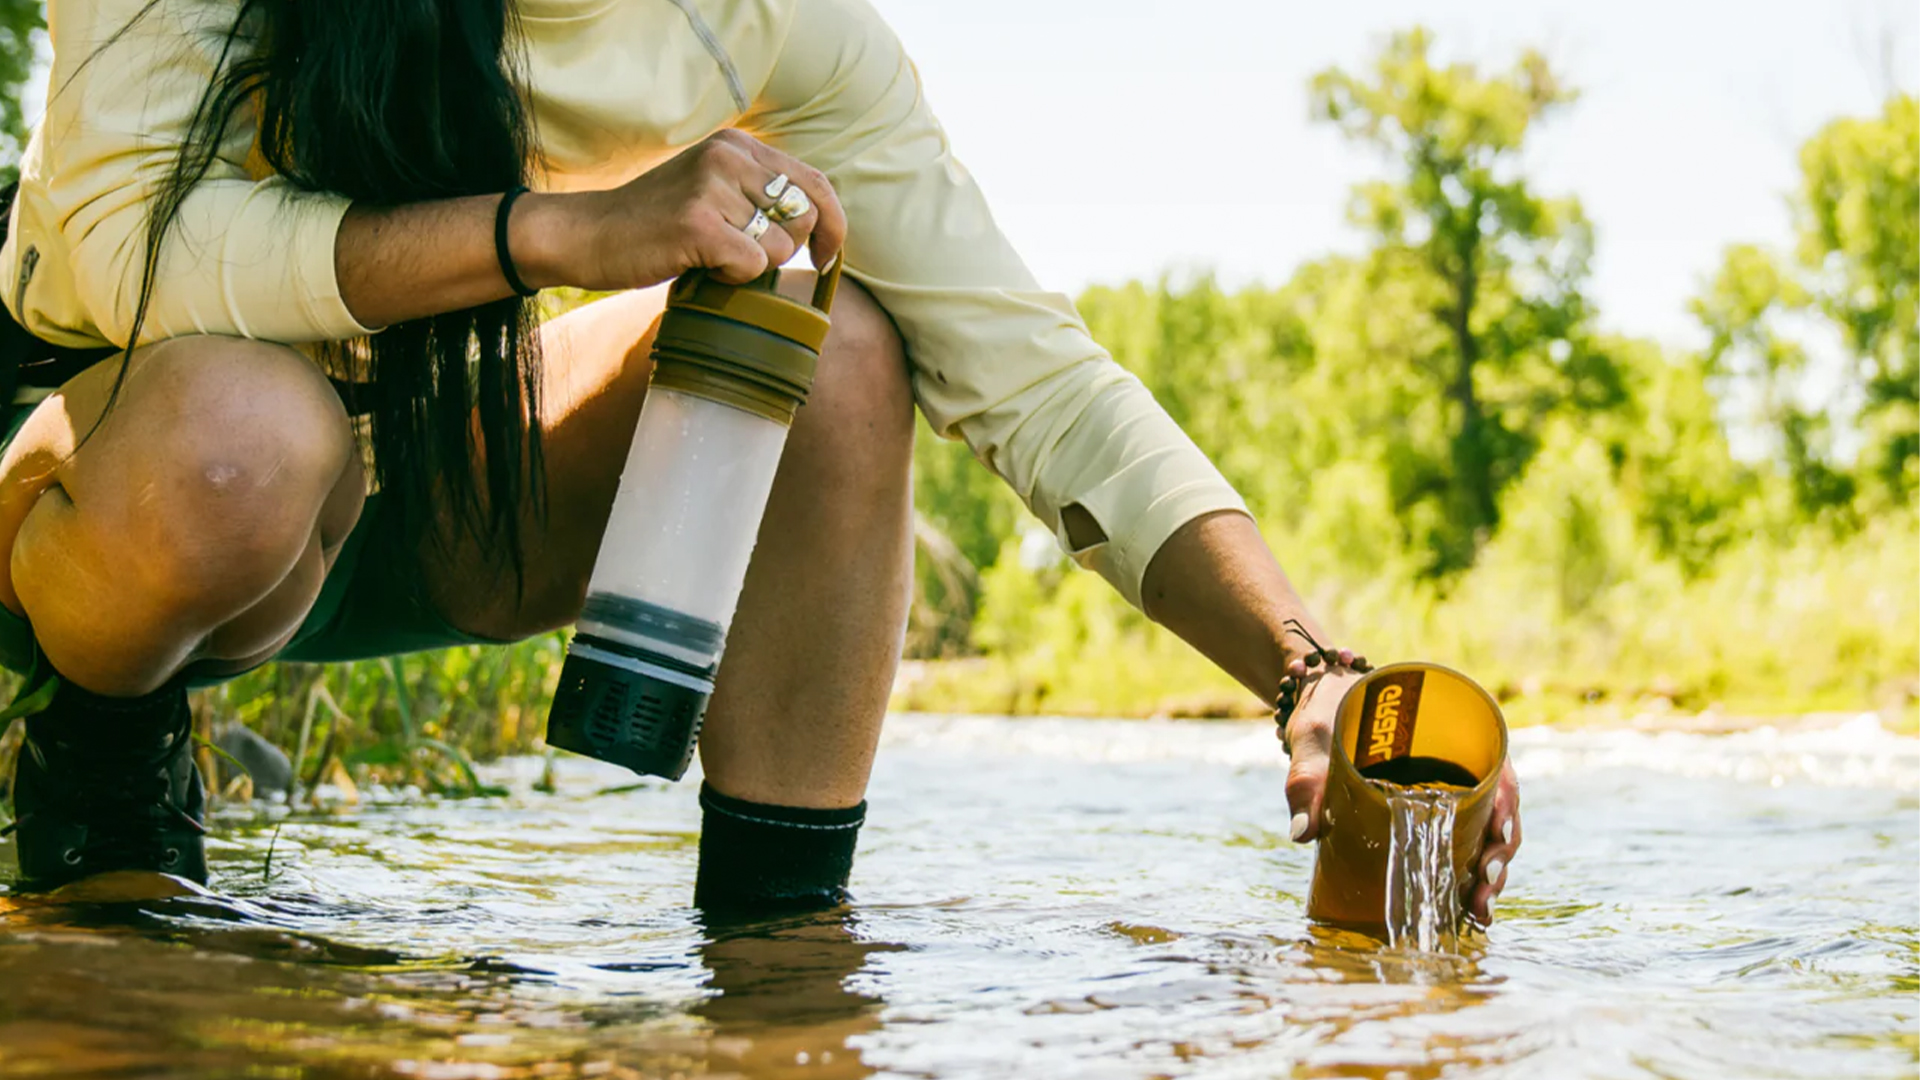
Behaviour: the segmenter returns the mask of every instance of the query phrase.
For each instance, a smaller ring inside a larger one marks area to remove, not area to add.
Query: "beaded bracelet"
[[[1289,619],[1284,622],[1288,632],[1302,637],[1312,648],[1302,660],[1309,670],[1304,676],[1284,675],[1280,681],[1275,707],[1275,721],[1283,740],[1288,723],[1297,707],[1308,680],[1316,679],[1330,672],[1339,662],[1338,650],[1322,646],[1297,619]],[[1364,674],[1374,669],[1365,657],[1356,655],[1350,666],[1353,671]]]

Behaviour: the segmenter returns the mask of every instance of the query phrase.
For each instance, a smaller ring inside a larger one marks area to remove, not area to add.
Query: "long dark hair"
[[[510,0],[243,0],[177,156],[152,204],[146,232],[145,264],[126,356],[137,343],[156,285],[162,249],[190,190],[205,177],[232,125],[253,113],[258,147],[265,163],[299,189],[340,194],[372,207],[502,191],[526,180],[535,153],[530,122],[518,90],[519,37]],[[539,428],[540,359],[532,307],[517,297],[391,326],[372,336],[317,346],[329,368],[350,373],[348,406],[369,413],[375,477],[414,552],[426,535],[444,543],[433,509],[443,505],[500,547],[519,585],[523,581],[522,501],[544,510]]]

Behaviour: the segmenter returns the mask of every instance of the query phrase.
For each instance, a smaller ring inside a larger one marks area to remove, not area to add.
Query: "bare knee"
[[[77,445],[25,520],[10,559],[14,588],[52,656],[59,640],[99,641],[102,634],[177,636],[209,633],[271,592],[312,546],[330,495],[355,466],[353,437],[343,409],[326,381],[306,358],[278,346],[229,339],[191,338],[162,343],[138,354],[117,400],[96,427],[92,422],[106,396],[87,379],[112,373],[92,371],[67,389]],[[120,625],[95,626],[103,618]]]
[[[221,341],[182,357],[151,372],[152,416],[143,418],[141,439],[148,447],[143,466],[135,470],[142,489],[115,491],[119,504],[105,509],[121,515],[128,537],[150,553],[149,584],[183,604],[220,609],[277,584],[313,537],[321,507],[352,461],[353,441],[345,412],[328,383],[306,359],[286,349],[245,342]]]
[[[805,470],[808,484],[855,496],[869,495],[888,496],[899,488],[910,466],[914,435],[912,395],[904,346],[891,320],[865,290],[850,283],[840,289],[833,312],[832,329],[818,367],[813,391],[797,416],[786,454],[791,466],[783,465],[783,476],[796,469]]]

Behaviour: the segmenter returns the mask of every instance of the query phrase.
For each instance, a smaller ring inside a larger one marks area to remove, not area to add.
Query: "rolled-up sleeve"
[[[46,116],[23,169],[62,239],[77,297],[100,337],[124,346],[131,332],[146,264],[148,215],[184,142],[197,106],[211,81],[238,5],[217,0],[55,0],[49,7],[55,54]],[[142,339],[148,341],[194,333],[232,335],[289,343],[345,339],[366,333],[342,301],[335,273],[334,244],[349,199],[299,190],[282,178],[255,179],[246,168],[252,141],[251,109],[243,108],[227,131],[206,174],[184,198],[175,228],[162,246]]]
[[[846,272],[870,291],[899,327],[912,363],[915,395],[934,431],[965,440],[980,460],[1009,483],[1076,560],[1100,573],[1137,607],[1147,564],[1174,530],[1204,513],[1246,509],[1240,497],[1144,387],[1094,342],[1068,297],[1042,290],[995,224],[981,191],[958,160],[924,99],[918,75],[891,31],[864,0],[796,0],[780,55],[745,127],[828,174],[849,218]],[[1077,503],[1102,527],[1106,541],[1075,552],[1062,523],[1062,511]]]

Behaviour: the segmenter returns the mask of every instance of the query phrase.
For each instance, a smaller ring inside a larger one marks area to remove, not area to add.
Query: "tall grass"
[[[506,647],[470,647],[342,664],[271,664],[195,695],[196,718],[204,735],[229,722],[243,723],[293,755],[303,788],[343,774],[406,783],[447,794],[472,794],[484,789],[471,769],[473,760],[529,752],[538,746],[564,651],[563,635],[549,634]]]

